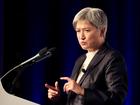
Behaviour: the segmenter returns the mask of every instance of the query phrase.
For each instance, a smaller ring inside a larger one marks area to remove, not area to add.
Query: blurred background
[[[33,65],[26,68],[19,73],[10,74],[10,78],[12,78],[18,75],[18,78],[15,84],[15,90],[13,89],[16,95],[21,97],[43,105],[47,104],[47,105],[51,104],[47,98],[47,89],[45,89],[44,84],[47,82],[53,85],[55,81],[59,79],[60,76],[70,76],[75,61],[80,55],[84,53],[79,46],[77,41],[75,32],[72,25],[73,18],[78,11],[83,8],[88,6],[100,8],[104,10],[108,17],[108,26],[107,39],[109,44],[114,48],[120,51],[125,58],[128,70],[129,89],[127,97],[124,105],[140,105],[139,96],[140,98],[140,87],[139,83],[140,79],[139,73],[140,74],[139,64],[140,56],[140,28],[139,30],[140,22],[140,13],[139,0],[0,0],[0,75],[1,77],[8,71],[13,68],[13,67],[37,54],[39,50],[45,47],[49,48],[56,47],[56,52],[53,56]],[[9,85],[12,79],[5,79],[3,84],[9,93]]]

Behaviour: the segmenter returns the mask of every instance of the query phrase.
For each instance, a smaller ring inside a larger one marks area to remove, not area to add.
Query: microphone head
[[[86,70],[84,69],[81,70],[83,71],[81,72],[86,73]]]
[[[54,53],[56,50],[56,48],[54,47],[49,49],[48,48],[48,52]]]
[[[39,55],[42,56],[46,54],[48,50],[46,46],[45,48],[44,48],[39,51]]]
[[[46,47],[42,49],[39,51],[39,56],[41,57],[46,55],[51,54],[51,55],[55,53],[56,48],[54,47],[49,49]]]

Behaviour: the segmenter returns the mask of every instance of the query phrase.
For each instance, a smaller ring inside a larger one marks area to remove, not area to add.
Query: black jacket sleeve
[[[104,65],[104,73],[105,83],[107,87],[108,88],[104,91],[100,90],[101,89],[95,87],[91,89],[86,88],[85,90],[84,99],[84,105],[93,105],[91,104],[100,105],[122,105],[124,99],[127,93],[127,84],[128,86],[127,79],[126,66],[123,58],[120,54],[116,53],[112,53],[114,54],[107,55],[109,59],[108,58],[108,62]]]

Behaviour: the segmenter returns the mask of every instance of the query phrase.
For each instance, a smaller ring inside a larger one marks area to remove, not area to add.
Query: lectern
[[[0,105],[40,105],[38,104],[25,99],[15,96],[6,92],[3,87],[1,81],[0,79]]]
[[[18,77],[18,73],[19,74],[21,73],[22,69],[26,67],[34,64],[46,58],[47,58],[51,57],[55,50],[55,48],[53,48],[47,49],[46,47],[42,49],[36,54],[36,55],[29,59],[21,63],[10,70],[4,75],[0,78],[0,105],[40,105],[38,104],[25,99],[18,97],[8,93],[8,91],[7,93],[3,87],[2,82],[1,80],[7,76],[11,73],[16,72],[17,75],[13,80],[12,78],[12,85],[14,85]]]

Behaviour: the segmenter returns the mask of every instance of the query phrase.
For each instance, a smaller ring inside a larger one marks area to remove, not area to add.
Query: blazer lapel
[[[105,55],[106,47],[102,48],[104,49],[99,50],[95,56],[93,58],[87,68],[87,70],[85,74],[84,74],[79,82],[80,85],[87,76],[95,67],[104,57]]]
[[[86,55],[84,55],[80,57],[77,61],[73,69],[73,71],[71,77],[72,79],[76,80],[79,73],[81,67],[83,63],[86,58]]]

